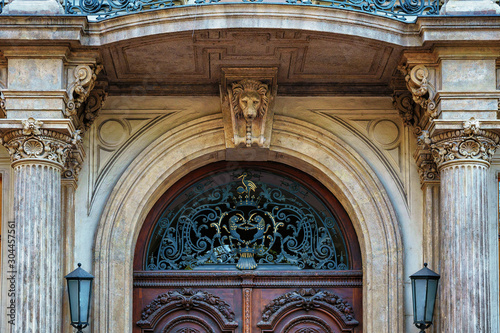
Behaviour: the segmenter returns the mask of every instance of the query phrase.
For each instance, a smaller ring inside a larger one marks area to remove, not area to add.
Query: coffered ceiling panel
[[[242,30],[226,30],[224,31],[208,31],[159,36],[142,40],[131,39],[124,43],[112,45],[103,51],[104,64],[110,87],[112,93],[140,91],[153,94],[217,94],[221,76],[221,67],[278,67],[278,77],[279,93],[288,95],[315,94],[382,94],[388,91],[389,82],[402,50],[390,45],[336,35],[328,35],[302,31]]]

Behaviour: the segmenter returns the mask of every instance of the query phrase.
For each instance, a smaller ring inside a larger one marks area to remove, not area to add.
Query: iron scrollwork
[[[210,5],[220,3],[265,3],[265,0],[194,0],[191,4],[184,0],[65,0],[64,6],[66,14],[81,15],[87,15],[93,20],[101,20],[121,15],[161,9],[176,6]],[[283,4],[315,6],[320,7],[344,9],[378,15],[402,21],[411,21],[415,20],[417,16],[426,15],[439,15],[439,0],[318,0],[283,0]]]
[[[148,247],[146,270],[174,270],[207,268],[207,265],[224,265],[241,269],[256,269],[259,265],[280,264],[301,269],[317,269],[344,270],[348,269],[345,241],[334,217],[324,204],[312,193],[299,183],[266,171],[241,170],[237,173],[220,173],[198,182],[179,196],[178,202],[171,203],[159,218]]]

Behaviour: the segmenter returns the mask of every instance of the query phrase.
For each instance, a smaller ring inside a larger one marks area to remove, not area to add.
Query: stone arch
[[[285,163],[308,173],[323,183],[340,201],[349,215],[356,230],[363,258],[363,324],[365,332],[389,332],[394,333],[403,331],[403,247],[398,220],[386,191],[374,172],[355,150],[331,133],[303,121],[280,116],[275,118],[269,156],[269,160]],[[167,132],[157,139],[134,160],[120,178],[110,196],[100,220],[95,241],[95,265],[94,332],[130,332],[132,327],[132,278],[135,243],[146,215],[165,190],[187,173],[204,165],[225,159],[224,127],[220,115],[212,115],[186,123]],[[316,152],[312,158],[310,151]]]

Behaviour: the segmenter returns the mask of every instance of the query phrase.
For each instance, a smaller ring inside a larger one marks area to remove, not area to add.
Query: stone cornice
[[[0,44],[15,45],[16,41],[23,43],[34,41],[53,45],[54,41],[66,42],[71,41],[87,46],[99,46],[128,39],[130,35],[141,37],[151,36],[174,31],[193,31],[193,21],[197,21],[195,28],[204,29],[207,25],[214,29],[241,28],[270,28],[297,29],[297,22],[308,25],[313,30],[320,32],[341,34],[377,40],[405,47],[421,47],[424,43],[453,42],[476,42],[480,41],[489,42],[498,42],[500,31],[497,17],[481,16],[445,16],[419,17],[415,23],[405,23],[378,16],[339,9],[302,6],[285,6],[261,3],[244,5],[232,4],[170,8],[164,10],[145,12],[134,15],[126,15],[98,22],[89,22],[86,16],[15,16],[3,15],[0,24]]]

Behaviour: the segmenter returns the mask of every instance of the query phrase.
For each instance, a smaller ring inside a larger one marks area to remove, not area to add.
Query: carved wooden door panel
[[[314,179],[291,168],[273,163],[248,163],[236,166],[218,163],[193,172],[168,190],[150,212],[139,235],[134,265],[133,318],[135,324],[134,333],[203,333],[212,332],[235,333],[332,333],[362,332],[362,282],[361,259],[357,237],[346,213],[333,195]]]

